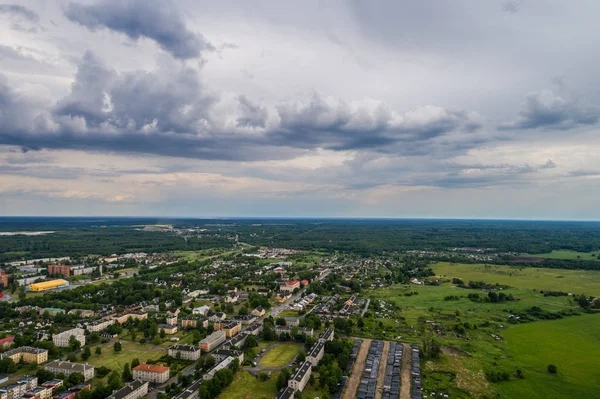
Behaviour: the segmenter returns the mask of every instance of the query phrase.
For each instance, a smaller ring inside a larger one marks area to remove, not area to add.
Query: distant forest
[[[238,235],[239,241],[253,245],[302,249],[317,249],[329,252],[340,251],[369,255],[387,251],[428,250],[443,250],[458,247],[493,248],[495,252],[542,253],[558,249],[564,249],[585,252],[597,251],[600,246],[600,223],[592,222],[495,221],[483,220],[337,219],[170,219],[145,218],[0,218],[0,232],[33,231],[56,231],[52,234],[35,236],[13,235],[0,237],[0,262],[26,257],[31,258],[54,256],[75,256],[91,254],[107,255],[132,251],[159,252],[178,250],[196,250],[218,247],[230,247],[234,245],[234,237]],[[177,229],[199,228],[201,232],[191,234],[184,231],[174,232],[143,232],[140,227],[150,224],[171,224]]]

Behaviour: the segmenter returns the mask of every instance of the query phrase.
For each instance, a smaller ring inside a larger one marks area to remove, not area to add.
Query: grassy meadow
[[[262,381],[242,369],[235,374],[233,381],[229,386],[225,388],[219,396],[220,399],[271,399],[275,397],[277,393],[276,384],[278,374],[279,376],[279,371],[272,372],[268,381]]]
[[[263,367],[277,367],[284,366],[291,362],[301,349],[301,345],[296,343],[291,343],[288,342],[284,343],[279,343],[272,347],[264,354],[259,361],[259,365]]]
[[[589,252],[591,253],[583,252],[579,252],[567,250],[553,250],[551,253],[533,254],[529,255],[535,257],[554,259],[569,260],[574,260],[578,259],[585,260],[600,260],[596,257],[599,255],[597,252]]]
[[[479,290],[459,288],[448,282],[435,286],[395,285],[386,288],[366,291],[365,295],[388,304],[395,304],[397,308],[387,305],[371,318],[366,318],[360,335],[406,342],[420,343],[425,330],[435,331],[446,353],[438,360],[423,362],[423,380],[424,394],[434,392],[447,394],[454,398],[584,398],[599,397],[600,369],[597,365],[600,357],[600,314],[584,314],[570,296],[545,297],[538,290],[549,290],[600,295],[600,272],[594,271],[530,268],[476,264],[456,264],[441,262],[431,266],[437,276],[447,279],[454,277],[510,286],[502,291],[518,299],[500,303],[474,302],[466,297],[470,293],[487,294]],[[574,315],[555,320],[536,321],[520,324],[510,324],[508,315],[514,312],[522,312],[534,306],[551,313],[562,311]],[[485,374],[491,371],[509,372],[510,381],[490,383]],[[455,333],[455,327],[466,322],[473,326],[462,334]],[[558,375],[551,375],[547,370],[548,363],[558,366]],[[519,380],[515,375],[517,368],[523,372],[524,378]],[[444,300],[448,296],[457,296],[459,300]]]

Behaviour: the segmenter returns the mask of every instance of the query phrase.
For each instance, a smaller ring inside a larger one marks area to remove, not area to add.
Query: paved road
[[[305,288],[301,290],[294,296],[287,301],[279,305],[274,308],[267,314],[263,317],[273,316],[275,318],[280,313],[285,310],[289,309],[289,304],[298,301],[301,297],[304,292],[305,292],[306,288]],[[325,279],[330,273],[331,272],[326,272],[323,276],[319,277],[319,281],[321,281]]]

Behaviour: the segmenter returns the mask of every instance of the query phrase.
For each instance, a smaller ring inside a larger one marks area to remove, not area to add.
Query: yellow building
[[[69,285],[69,282],[65,280],[61,279],[57,279],[55,280],[51,280],[38,283],[34,283],[29,285],[29,291],[38,292],[52,289]]]
[[[22,359],[24,363],[30,364],[35,363],[40,364],[44,363],[48,361],[48,350],[44,349],[29,347],[20,347],[0,354],[0,359],[8,358],[12,359],[14,363],[19,363]]]

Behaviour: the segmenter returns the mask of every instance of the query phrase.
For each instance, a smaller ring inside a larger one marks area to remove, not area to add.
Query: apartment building
[[[144,397],[148,394],[148,390],[149,382],[147,381],[136,380],[117,391],[110,395],[107,399],[136,399]]]
[[[61,275],[67,277],[71,276],[71,266],[65,265],[49,265],[48,268],[48,275],[52,276]]]
[[[317,341],[311,348],[309,352],[307,353],[306,357],[306,361],[308,361],[313,365],[311,366],[316,367],[324,355],[324,348],[325,344],[321,341]]]
[[[295,289],[299,289],[300,287],[300,282],[296,280],[292,281],[288,281],[284,284],[280,285],[280,290],[283,291],[293,292]]]
[[[222,346],[223,349],[228,349],[241,348],[245,342],[248,336],[248,334],[243,332],[226,341]]]
[[[220,362],[213,368],[203,375],[203,379],[205,380],[209,380],[213,378],[216,372],[230,366],[234,359],[233,357],[227,357],[227,358]]]
[[[166,334],[171,335],[176,334],[178,330],[178,329],[177,325],[165,324],[158,324],[158,326],[157,326],[159,330],[164,330]]]
[[[333,341],[334,337],[334,330],[332,327],[328,327],[320,334],[318,340],[324,343],[327,341]]]
[[[212,355],[217,363],[219,363],[223,361],[229,357],[236,358],[238,359],[240,364],[242,364],[244,360],[244,354],[242,351],[222,349],[219,349],[212,353]]]
[[[10,358],[15,363],[23,362],[29,364],[35,363],[40,364],[44,363],[48,361],[48,350],[39,348],[29,347],[20,347],[0,354],[0,359]]]
[[[288,381],[288,386],[296,391],[302,391],[305,387],[309,380],[312,370],[312,364],[308,361],[304,361],[297,370],[296,369]]]
[[[193,361],[198,360],[201,354],[201,350],[199,347],[188,345],[177,344],[168,348],[168,355],[173,358],[178,359]]]
[[[55,360],[45,365],[44,369],[51,372],[55,374],[62,373],[67,377],[74,373],[81,373],[84,377],[84,381],[91,380],[94,376],[94,367],[88,364],[70,362],[68,361],[63,361]]]
[[[82,344],[80,345],[83,346],[86,344],[85,330],[81,328],[72,328],[74,329],[67,330],[58,334],[54,335],[52,338],[54,345],[58,347],[68,347],[70,344],[70,338],[73,337]]]
[[[52,388],[48,388],[41,386],[37,387],[27,391],[23,394],[23,398],[40,399],[51,399],[53,395],[53,391]]]
[[[53,379],[53,380],[42,383],[41,386],[43,387],[52,389],[52,392],[55,393],[58,388],[64,385],[64,381],[60,379]]]
[[[98,332],[102,331],[111,325],[115,323],[115,319],[102,319],[104,320],[100,320],[88,323],[86,326],[86,329],[91,332]]]
[[[248,334],[257,336],[258,335],[262,332],[263,328],[263,323],[261,322],[255,322],[250,325],[244,329],[244,332]]]
[[[214,325],[214,329],[217,330],[221,330],[225,332],[227,338],[230,338],[237,334],[241,331],[241,323],[237,321],[233,320],[223,320],[225,321],[216,322]]]
[[[165,382],[169,379],[170,375],[170,370],[168,367],[160,365],[154,365],[143,363],[133,369],[133,378],[138,380],[161,384]]]
[[[215,349],[219,345],[226,341],[227,336],[225,331],[219,330],[220,331],[215,331],[211,334],[199,342],[199,348],[205,352],[209,352]]]

